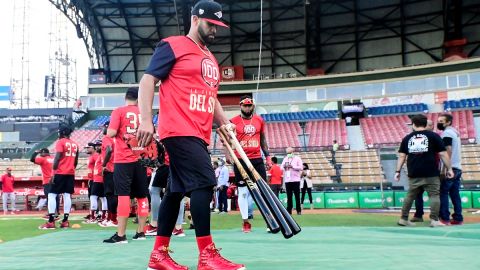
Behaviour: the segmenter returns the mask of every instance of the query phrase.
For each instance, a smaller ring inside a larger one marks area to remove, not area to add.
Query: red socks
[[[155,250],[162,246],[168,247],[170,242],[170,237],[160,236],[156,236],[155,242],[154,245],[154,250]]]
[[[209,235],[207,236],[198,237],[196,238],[197,242],[197,245],[200,252],[202,252],[204,248],[213,243],[213,241],[211,235]]]

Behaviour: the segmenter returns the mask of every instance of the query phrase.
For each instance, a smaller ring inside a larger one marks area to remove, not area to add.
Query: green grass
[[[298,216],[294,215],[295,220],[303,227],[334,226],[395,226],[398,216],[376,214],[354,213],[352,214],[311,214]],[[37,217],[13,216],[9,216],[4,218],[0,217],[0,239],[6,242],[35,236],[47,233],[53,233],[61,230],[39,230],[38,227],[45,221]],[[211,226],[212,224],[212,230],[240,228],[242,223],[240,215],[236,213],[225,215],[220,215],[212,213]],[[71,216],[71,224],[81,224],[81,228],[78,230],[109,230],[114,231],[114,228],[103,228],[93,224],[82,224],[81,223],[80,216]],[[252,227],[261,229],[266,228],[263,218],[257,213],[252,223]],[[137,225],[132,223],[130,218],[128,229],[134,230]]]

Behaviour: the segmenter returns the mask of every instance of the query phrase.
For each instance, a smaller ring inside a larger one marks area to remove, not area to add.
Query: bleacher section
[[[421,103],[417,103],[419,104],[408,104],[398,105],[386,106],[372,107],[368,108],[368,114],[371,115],[378,115],[399,114],[418,112],[420,113],[423,112],[427,112],[428,108],[427,104]]]
[[[395,115],[393,116],[386,116],[372,117],[360,119],[360,122],[365,142],[368,148],[372,148],[382,145],[391,145],[400,143],[402,138],[411,131],[411,119],[406,115]],[[455,111],[451,112],[453,118],[453,125],[460,133],[461,138],[464,143],[475,143],[475,131],[472,111],[468,110],[469,111]],[[426,116],[435,123],[441,113],[430,113]]]
[[[338,118],[338,110],[327,110],[325,111],[307,111],[299,112],[277,113],[263,114],[261,115],[264,120],[268,122],[278,122],[301,121],[307,121],[325,119],[331,119]]]
[[[345,120],[329,120],[315,121],[307,122],[305,129],[305,131],[309,136],[308,147],[323,146],[330,146],[333,144],[333,140],[336,139],[339,145],[343,146],[348,144],[347,139],[347,132],[346,127]]]
[[[100,129],[94,130],[81,129],[79,130],[75,130],[71,135],[71,139],[77,143],[78,144],[80,148],[80,152],[83,148],[85,146],[90,142],[91,142],[97,139],[101,139],[102,135],[102,131]]]
[[[270,148],[300,147],[300,142],[298,136],[302,131],[300,125],[296,122],[275,122],[273,123],[266,123],[265,128],[266,126],[266,135],[268,144]]]
[[[109,122],[110,116],[103,115],[101,116],[97,116],[94,121],[93,121],[89,127],[90,127],[94,128],[103,126],[108,120]]]
[[[480,98],[468,98],[470,99],[452,100],[445,101],[443,102],[444,106],[444,109],[447,111],[459,109],[470,108],[480,107]]]
[[[378,155],[375,150],[368,150],[366,151],[337,151],[335,155],[335,161],[339,168],[341,168],[339,172],[340,182],[346,184],[375,184],[385,180],[384,173],[381,167]],[[300,153],[303,162],[308,164],[312,172],[314,184],[330,184],[334,182],[332,179],[336,179],[337,173],[333,165],[332,158],[332,153],[329,151],[321,151],[317,152],[306,152]]]
[[[473,180],[480,181],[480,145],[462,145],[462,177],[465,182],[463,183],[467,183]]]

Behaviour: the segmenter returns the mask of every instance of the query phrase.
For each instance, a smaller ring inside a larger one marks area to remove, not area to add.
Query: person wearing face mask
[[[453,118],[451,114],[445,114],[447,113],[439,115],[437,122],[437,129],[443,131],[441,135],[443,141],[446,147],[449,158],[450,157],[454,174],[453,177],[442,178],[440,189],[440,220],[447,225],[463,225],[463,219],[460,193],[461,177],[462,173],[461,162],[461,141],[460,134],[456,129],[452,127]],[[450,219],[449,202],[449,196],[452,202],[454,211]],[[446,167],[442,162],[442,170],[446,170]]]
[[[413,201],[420,192],[427,191],[429,196],[431,209],[430,216],[430,226],[433,227],[445,226],[439,219],[440,200],[439,196],[440,190],[440,171],[437,166],[436,155],[438,155],[446,167],[446,175],[450,178],[454,176],[453,172],[448,154],[442,140],[439,135],[431,131],[426,130],[427,118],[425,115],[419,114],[412,117],[411,121],[415,130],[403,138],[398,153],[398,157],[395,175],[395,179],[398,183],[400,179],[400,174],[404,163],[407,161],[409,189],[407,194],[403,203],[401,217],[396,224],[403,226],[413,226],[416,224],[408,220],[408,217]]]
[[[266,169],[262,155],[262,151],[266,159],[266,164],[269,169],[271,165],[271,160],[266,140],[265,129],[265,123],[261,116],[254,114],[255,106],[254,101],[251,96],[245,95],[240,98],[240,114],[234,117],[230,120],[236,127],[236,136],[246,155],[256,170],[263,179],[267,179]],[[247,187],[246,183],[243,179],[237,167],[234,165],[235,180],[238,190],[238,203],[243,220],[242,231],[248,234],[251,230],[251,225],[248,220],[253,217],[253,200]],[[247,167],[236,150],[235,155],[238,157],[243,167]],[[227,155],[227,160],[232,163],[231,157]],[[254,179],[253,175],[249,176]]]
[[[301,174],[302,178],[300,187],[301,191],[301,201],[302,207],[305,197],[306,193],[308,193],[309,200],[310,204],[310,209],[314,209],[313,208],[312,189],[313,185],[311,178],[312,178],[311,173],[311,172],[307,163],[303,163],[303,170]]]
[[[303,163],[300,157],[294,154],[294,150],[291,146],[286,149],[287,156],[283,160],[281,167],[283,171],[283,177],[285,185],[287,196],[287,210],[291,215],[293,207],[293,195],[295,195],[296,210],[298,215],[301,215],[300,191],[301,173],[303,169]]]

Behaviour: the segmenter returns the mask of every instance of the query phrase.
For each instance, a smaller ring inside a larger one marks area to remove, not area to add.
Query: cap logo
[[[203,15],[204,14],[204,10],[203,9],[199,9],[199,15]]]
[[[222,11],[217,11],[219,12],[215,12],[214,15],[218,17],[219,19],[222,18]]]

